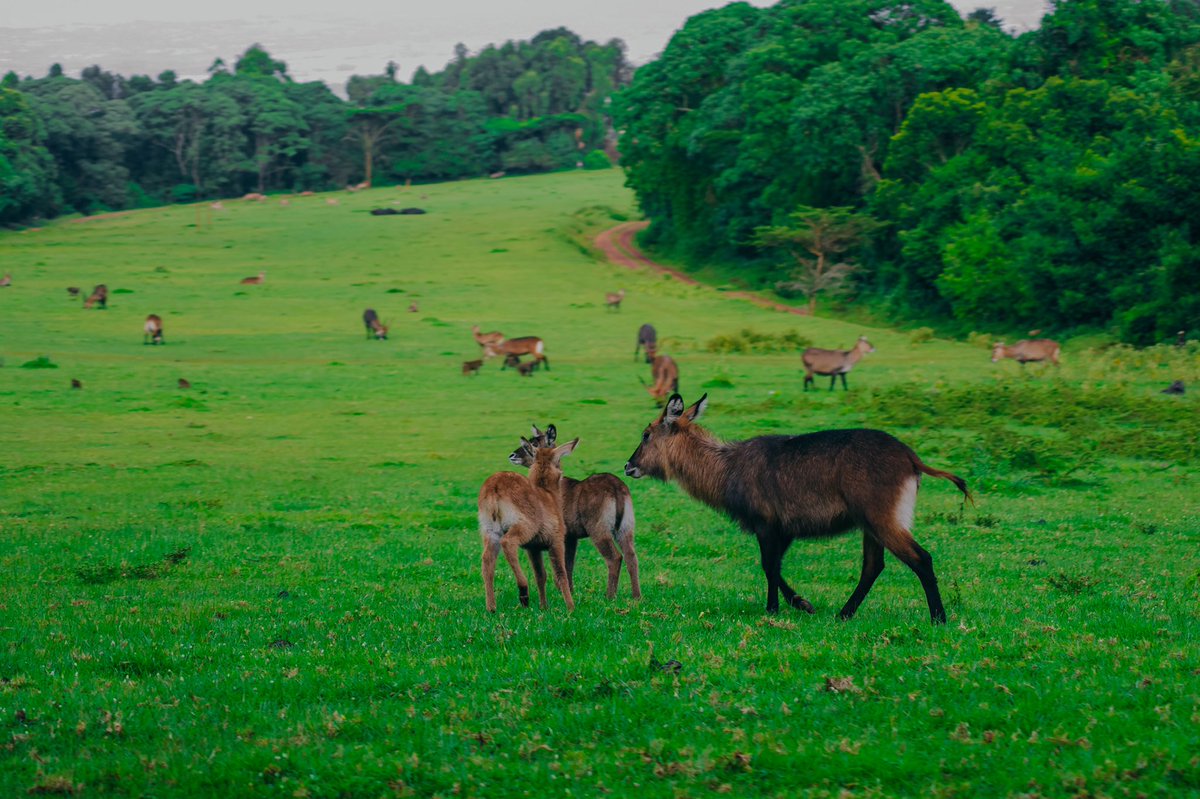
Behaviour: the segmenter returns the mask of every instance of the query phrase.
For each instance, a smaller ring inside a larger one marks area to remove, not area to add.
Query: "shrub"
[[[811,346],[811,341],[795,330],[790,330],[776,334],[759,332],[749,328],[745,328],[735,334],[722,334],[709,339],[705,346],[709,352],[722,353],[758,353],[783,352],[801,350]]]
[[[595,170],[608,169],[612,167],[611,161],[606,153],[601,150],[593,150],[586,155],[583,161],[583,168],[586,170]]]
[[[931,341],[934,337],[934,330],[929,327],[921,327],[914,330],[910,333],[910,342],[913,344],[919,344]]]

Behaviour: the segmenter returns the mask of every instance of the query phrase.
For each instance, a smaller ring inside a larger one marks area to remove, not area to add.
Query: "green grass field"
[[[160,209],[0,234],[0,270],[15,278],[0,300],[0,796],[601,796],[1200,796],[1200,419],[1195,398],[1159,395],[1171,378],[1200,379],[1198,350],[1092,351],[1067,343],[1061,370],[992,363],[983,347],[764,311],[720,292],[597,262],[586,246],[591,234],[636,214],[617,171],[362,191],[331,207],[321,198]],[[859,575],[858,534],[794,545],[783,573],[818,609],[768,617],[756,543],[673,486],[633,480],[644,600],[604,599],[604,564],[588,542],[581,544],[573,615],[552,589],[549,611],[522,609],[503,561],[498,574],[499,613],[484,613],[474,500],[533,421],[583,439],[566,472],[619,471],[657,410],[640,384],[650,368],[631,359],[638,325],[649,320],[680,365],[684,399],[711,393],[706,425],[726,438],[851,426],[885,428],[913,446],[927,463],[965,476],[979,503],[963,510],[949,482],[925,480],[914,535],[934,556],[950,623],[931,628],[917,577],[892,559],[854,621],[834,620]],[[878,348],[850,374],[850,392],[801,392],[800,352],[708,352],[707,341],[745,329],[845,348],[864,332]],[[524,379],[490,361],[476,379],[460,376],[460,362],[479,356],[470,325],[544,337],[552,369]],[[110,288],[109,310],[83,310],[64,288]],[[392,327],[390,341],[367,340],[359,317],[369,305]],[[143,346],[141,324],[149,312],[164,317],[167,346]],[[396,203],[427,208],[427,216],[369,217],[366,209]],[[605,290],[629,291],[619,314],[604,310]],[[58,368],[21,368],[43,355]],[[265,269],[264,286],[238,285]]]

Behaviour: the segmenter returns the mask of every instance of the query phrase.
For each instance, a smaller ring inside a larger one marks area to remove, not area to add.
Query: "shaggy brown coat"
[[[857,528],[863,531],[863,563],[860,581],[839,615],[845,620],[853,616],[883,568],[885,548],[916,572],[925,591],[932,622],[942,623],[946,619],[932,566],[932,557],[910,535],[921,473],[950,480],[969,498],[965,482],[953,474],[926,466],[909,447],[883,431],[862,429],[825,431],[799,436],[764,436],[743,441],[723,442],[695,423],[706,407],[707,395],[685,411],[682,397],[673,394],[658,419],[646,427],[639,446],[624,468],[628,476],[674,481],[695,498],[725,513],[759,541],[762,567],[768,583],[767,612],[778,612],[780,590],[787,604],[812,613],[812,605],[789,586],[781,575],[782,558],[795,539],[831,536]]]
[[[669,392],[678,392],[679,380],[679,370],[677,364],[670,356],[662,355],[653,357],[652,364],[652,375],[653,385],[648,388],[650,395],[660,401],[666,398]]]

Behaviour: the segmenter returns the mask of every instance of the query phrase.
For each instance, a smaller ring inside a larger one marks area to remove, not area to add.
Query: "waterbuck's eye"
[[[644,443],[648,441],[650,435],[648,430],[647,430],[643,432],[642,439],[641,438],[643,444]]]

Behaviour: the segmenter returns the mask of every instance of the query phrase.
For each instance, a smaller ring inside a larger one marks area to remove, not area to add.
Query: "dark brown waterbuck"
[[[623,560],[630,577],[632,597],[639,600],[641,596],[637,556],[634,545],[635,517],[629,488],[616,476],[606,472],[578,480],[563,476],[559,483],[563,515],[566,528],[565,557],[568,581],[573,592],[573,570],[579,539],[589,538],[606,562],[608,570],[607,597],[612,600],[616,595]],[[531,441],[524,441],[509,457],[509,461],[517,466],[532,467],[538,449],[554,448],[556,442],[556,427],[550,424],[544,433],[534,426]],[[539,573],[539,578],[544,584],[544,573]]]
[[[782,558],[795,539],[831,536],[857,528],[863,532],[863,561],[860,581],[839,614],[842,619],[851,619],[883,569],[885,548],[916,573],[924,589],[932,622],[944,623],[946,618],[929,553],[914,540],[911,530],[921,473],[951,480],[969,500],[966,482],[955,475],[926,466],[910,448],[886,432],[867,429],[833,430],[793,436],[764,436],[742,441],[723,442],[695,423],[705,410],[707,395],[687,409],[679,394],[671,396],[659,417],[645,428],[640,444],[625,466],[626,475],[676,482],[693,497],[725,513],[759,541],[762,567],[767,579],[767,613],[778,612],[780,591],[789,605],[812,613],[812,605],[790,587],[781,574]]]
[[[363,318],[362,316],[366,331],[366,336],[369,340],[373,337],[378,340],[387,340],[388,327],[382,324],[375,310],[371,308],[364,309]]]
[[[651,324],[647,323],[640,327],[638,332],[637,343],[635,347],[634,360],[637,360],[639,350],[644,349],[646,362],[651,363],[656,353],[656,346],[657,336],[655,328]]]

